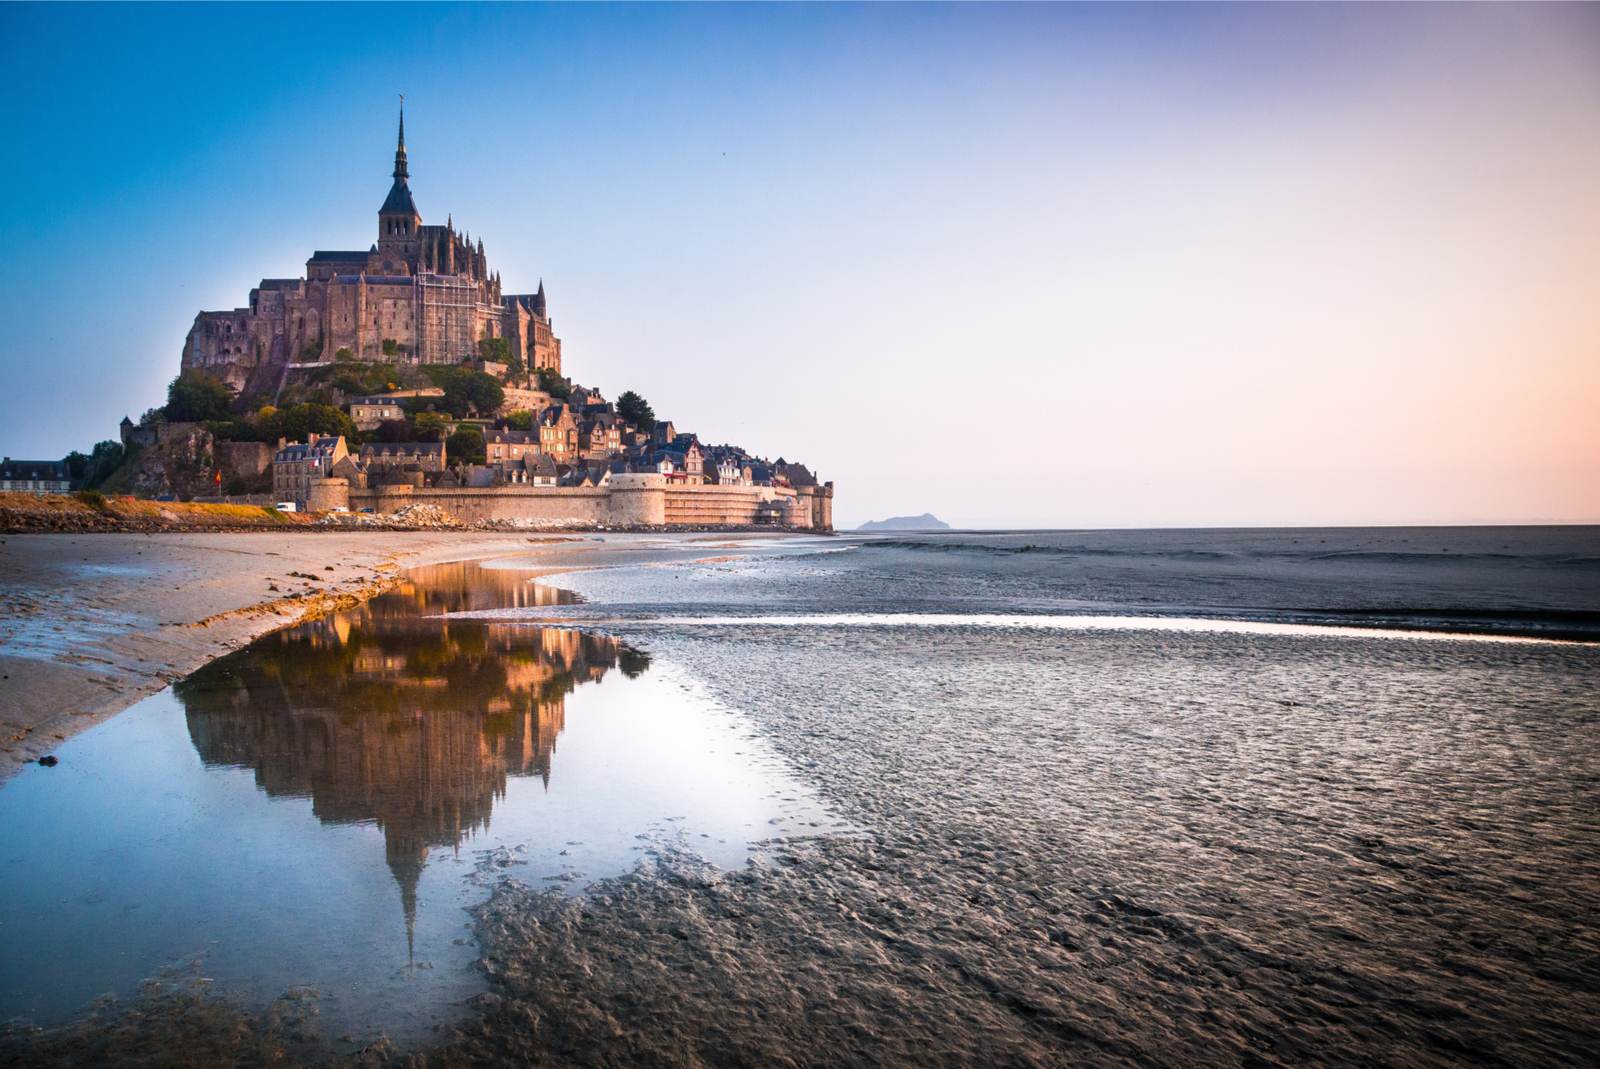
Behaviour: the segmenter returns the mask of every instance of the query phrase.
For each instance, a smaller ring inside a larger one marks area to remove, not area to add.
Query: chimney
[[[278,443],[278,447],[280,450],[286,447],[287,443],[286,438],[280,437]]]
[[[317,432],[308,432],[308,444],[315,445],[318,440],[319,436]]]

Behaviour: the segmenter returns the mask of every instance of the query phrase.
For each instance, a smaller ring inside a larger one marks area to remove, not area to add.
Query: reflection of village
[[[565,695],[581,683],[597,681],[612,667],[633,678],[648,668],[648,658],[610,638],[561,629],[430,618],[441,612],[518,605],[556,605],[565,593],[529,583],[519,573],[459,564],[418,570],[407,584],[354,610],[271,636],[198,672],[174,689],[185,706],[191,739],[205,765],[254,769],[257,785],[271,797],[307,797],[323,824],[375,823],[384,832],[388,864],[401,890],[408,927],[415,921],[416,889],[430,847],[456,848],[467,836],[488,828],[493,804],[505,795],[507,776],[541,776],[548,786],[557,737],[564,727]]]

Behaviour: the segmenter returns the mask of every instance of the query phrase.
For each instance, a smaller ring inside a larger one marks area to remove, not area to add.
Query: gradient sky
[[[406,93],[411,185],[425,222],[453,221],[483,242],[509,293],[546,287],[568,375],[613,397],[630,387],[703,440],[803,461],[836,484],[838,524],[930,511],[958,526],[1268,525],[1600,520],[1600,5],[444,6],[401,4],[149,7],[0,5],[0,195],[0,443],[8,456],[54,458],[114,435],[116,421],[162,401],[196,311],[241,307],[260,278],[298,275],[313,249],[366,248],[390,182],[397,94]]]

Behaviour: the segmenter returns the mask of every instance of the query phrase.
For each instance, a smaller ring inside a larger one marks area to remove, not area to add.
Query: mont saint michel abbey
[[[402,112],[391,188],[378,213],[378,240],[366,251],[317,251],[307,260],[304,278],[265,279],[250,293],[248,308],[199,313],[185,343],[181,368],[210,371],[246,395],[275,387],[286,364],[330,361],[341,348],[363,361],[405,360],[424,364],[454,364],[476,357],[481,338],[504,338],[528,368],[561,369],[561,344],[552,334],[542,282],[536,294],[503,294],[498,274],[489,270],[483,244],[455,231],[452,224],[424,225],[409,187]]]

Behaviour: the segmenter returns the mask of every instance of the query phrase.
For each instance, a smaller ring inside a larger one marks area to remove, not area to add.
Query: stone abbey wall
[[[307,260],[303,277],[264,279],[250,295],[248,308],[198,313],[184,346],[181,369],[209,371],[245,394],[276,388],[284,365],[331,360],[338,349],[347,348],[361,361],[385,361],[384,340],[403,345],[411,358],[423,364],[454,364],[475,358],[480,338],[503,338],[529,369],[561,369],[561,341],[553,335],[542,284],[534,294],[503,294],[499,274],[490,270],[481,238],[475,245],[448,220],[444,225],[423,225],[410,193],[402,134],[397,150],[394,187],[379,214],[379,239],[368,251],[317,251]]]

